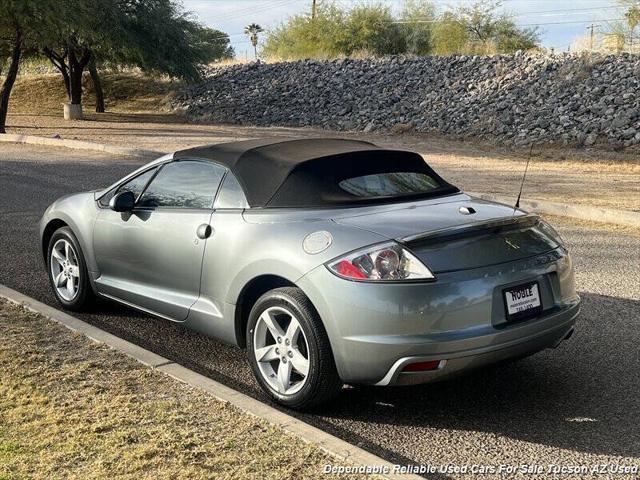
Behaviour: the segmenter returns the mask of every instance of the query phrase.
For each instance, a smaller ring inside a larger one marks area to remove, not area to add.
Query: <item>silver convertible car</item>
[[[105,297],[244,348],[259,385],[278,402],[297,409],[311,408],[335,396],[344,384],[407,385],[439,380],[490,363],[519,358],[556,345],[571,336],[579,309],[571,260],[557,232],[538,217],[515,208],[470,197],[438,176],[417,153],[380,148],[368,142],[336,139],[274,139],[235,142],[182,150],[155,160],[103,190],[70,195],[57,200],[45,211],[40,228],[42,250],[54,293],[62,306],[75,311],[91,306],[96,296]]]

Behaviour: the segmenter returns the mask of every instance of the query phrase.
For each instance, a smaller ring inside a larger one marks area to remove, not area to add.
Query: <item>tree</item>
[[[219,31],[204,27],[193,20],[181,10],[180,4],[175,0],[58,0],[59,13],[55,27],[49,32],[43,45],[43,52],[61,73],[71,104],[82,104],[82,77],[86,67],[90,71],[98,96],[103,96],[98,70],[100,63],[106,63],[121,66],[136,66],[147,72],[156,72],[191,80],[200,78],[202,65],[219,58],[232,55],[228,36]],[[99,97],[96,106],[101,106]]]
[[[391,13],[390,7],[376,3],[358,5],[350,10],[345,21],[345,33],[341,45],[341,49],[347,56],[359,52],[366,52],[376,55],[383,55],[404,53],[406,49],[406,44],[399,27]]]
[[[636,30],[640,24],[640,0],[619,0],[619,4],[626,9],[623,20],[612,21],[608,22],[602,32],[603,36],[602,46],[605,50],[614,51],[618,53],[626,50],[633,52],[636,50],[635,43],[636,38],[640,39],[636,34]]]
[[[8,64],[5,77],[0,88],[0,133],[6,133],[5,129],[10,97],[19,70],[20,62],[25,51],[32,47],[35,43],[40,31],[48,26],[53,14],[53,4],[47,0],[0,0],[0,75],[4,73],[2,66]]]
[[[326,58],[363,53],[379,55],[402,53],[407,49],[399,26],[388,7],[378,4],[359,5],[348,11],[342,10],[327,1],[318,5],[315,18],[306,14],[290,17],[284,24],[268,33],[262,54],[268,57],[272,56],[282,59]]]
[[[258,35],[264,31],[262,27],[256,23],[252,23],[245,27],[244,33],[249,37],[252,44],[254,48],[254,54],[256,59],[258,58],[257,51],[258,39]]]
[[[8,56],[9,67],[4,81],[0,89],[0,133],[6,133],[5,127],[10,95],[17,76],[24,42],[24,32],[20,17],[11,12],[10,17],[4,18],[3,24],[1,28],[2,41],[0,63],[0,76],[2,73],[2,67]],[[5,5],[0,4],[0,7],[6,12],[9,10],[4,10]]]
[[[324,2],[317,6],[315,19],[306,14],[292,16],[283,24],[267,33],[266,41],[262,49],[262,55],[287,60],[310,58],[331,58],[343,54],[341,47],[345,33],[345,13],[332,4]]]
[[[432,34],[433,50],[436,55],[449,55],[453,53],[461,53],[465,51],[469,43],[469,33],[467,27],[451,12],[446,12],[434,26]]]
[[[481,54],[502,53],[512,53],[518,50],[524,50],[534,48],[539,42],[539,35],[537,29],[527,29],[519,28],[508,14],[500,11],[502,4],[502,0],[480,0],[472,4],[461,6],[455,10],[447,12],[443,15],[440,21],[443,25],[436,27],[436,37],[434,41],[438,46],[436,50],[438,54],[466,53]]]
[[[400,30],[406,45],[406,52],[416,55],[427,55],[431,53],[433,49],[433,44],[432,39],[433,35],[432,31],[437,18],[436,13],[436,8],[432,2],[424,0],[406,0],[400,15]]]

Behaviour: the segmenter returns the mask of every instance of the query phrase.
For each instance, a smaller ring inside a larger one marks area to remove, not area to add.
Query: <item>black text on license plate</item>
[[[506,316],[508,320],[512,320],[526,318],[536,315],[542,311],[542,306],[539,286],[537,282],[530,282],[530,283],[508,288],[503,291]]]

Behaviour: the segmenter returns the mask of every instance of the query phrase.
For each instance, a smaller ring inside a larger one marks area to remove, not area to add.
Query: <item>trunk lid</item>
[[[415,204],[394,210],[333,219],[334,221],[376,233],[404,244],[435,273],[440,273],[489,266],[539,255],[551,251],[559,246],[555,238],[541,226],[539,217],[516,211],[515,215],[512,207],[478,199],[470,199],[451,202],[426,205]]]

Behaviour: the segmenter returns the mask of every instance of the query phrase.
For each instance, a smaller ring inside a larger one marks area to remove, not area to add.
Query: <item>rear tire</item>
[[[83,311],[96,300],[90,283],[89,276],[84,257],[78,241],[71,229],[65,226],[60,228],[54,232],[50,239],[47,251],[47,267],[48,275],[53,292],[57,299],[65,309],[76,311]]]
[[[294,409],[307,410],[327,402],[339,394],[343,384],[338,374],[326,331],[317,312],[309,300],[300,289],[292,287],[273,289],[266,293],[257,300],[250,313],[246,335],[247,356],[255,377],[263,390],[278,403]]]

